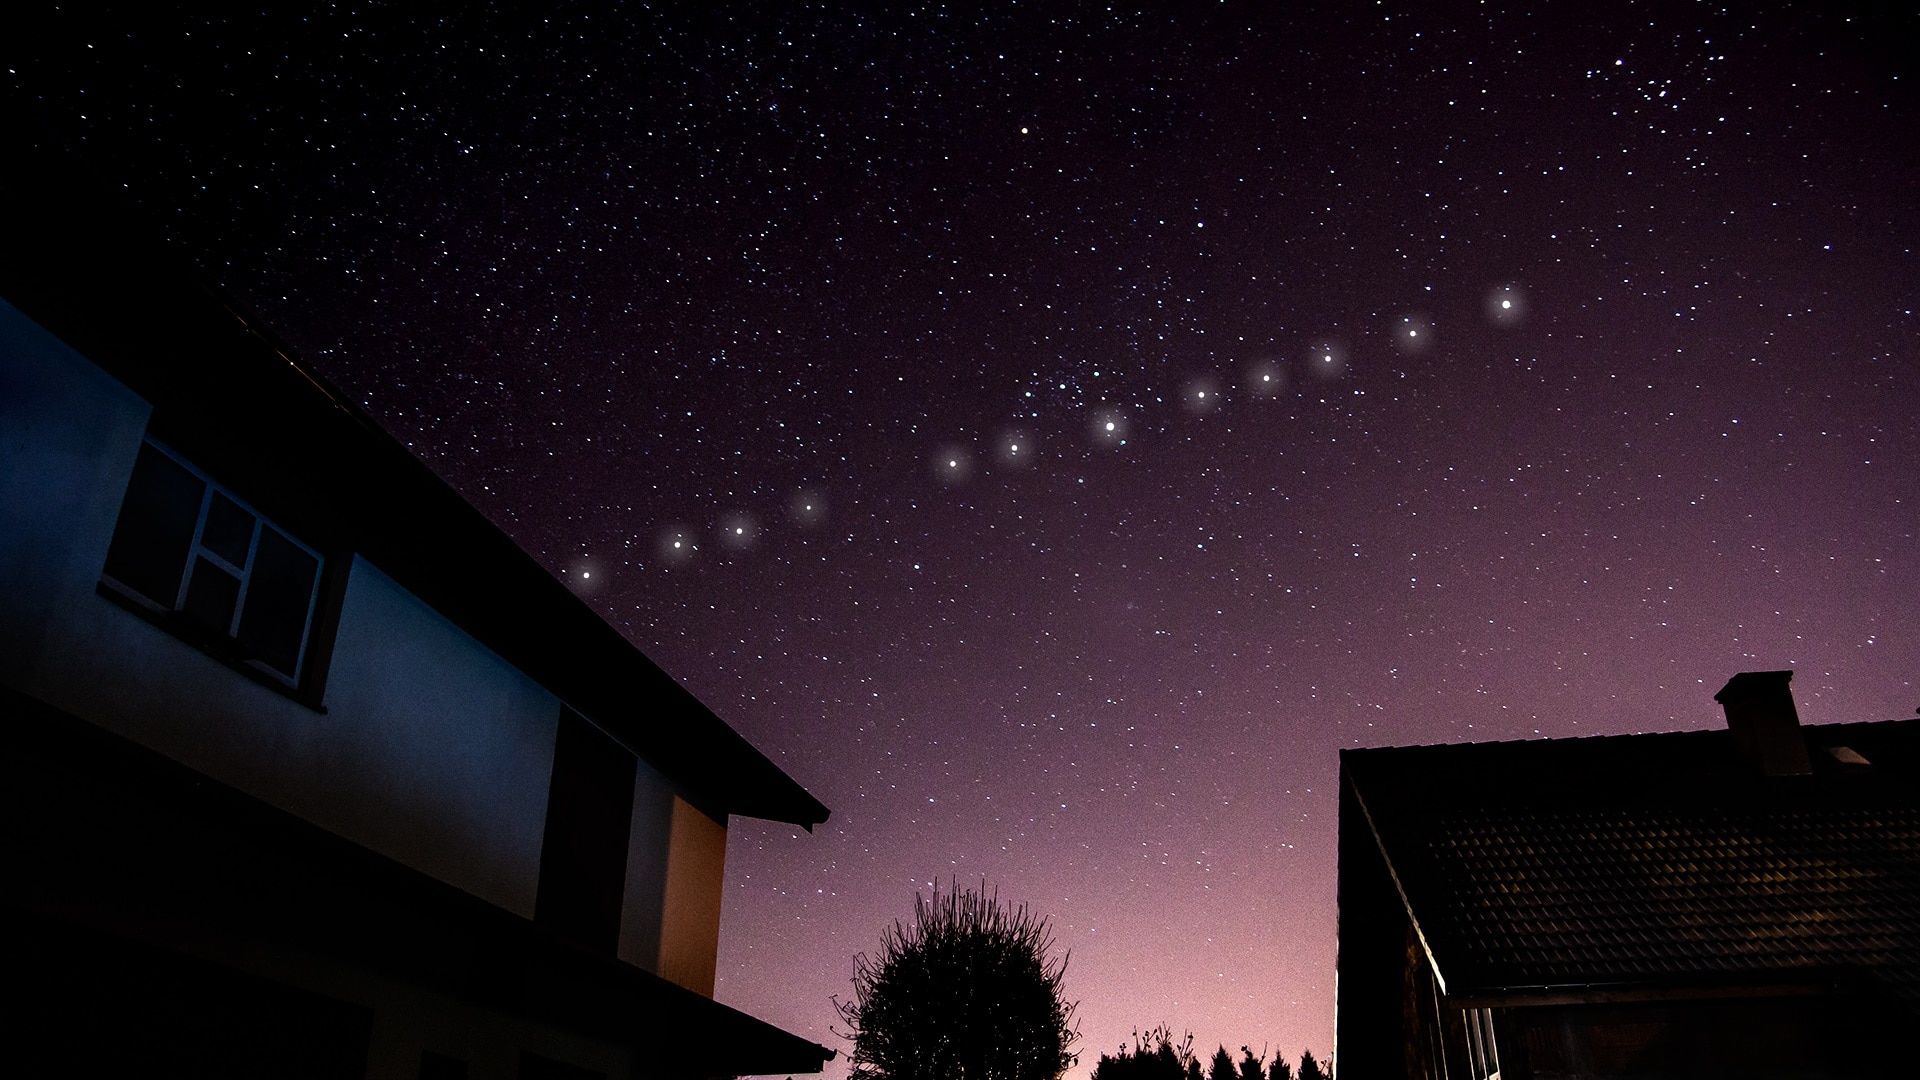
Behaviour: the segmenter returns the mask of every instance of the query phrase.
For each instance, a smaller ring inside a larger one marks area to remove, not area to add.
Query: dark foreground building
[[[238,307],[198,283],[32,132],[14,131],[0,178],[0,964],[9,992],[0,1019],[8,1075],[263,1077],[678,1077],[818,1071],[832,1052],[712,1001],[727,824],[737,814],[813,827],[828,810],[680,687]]]
[[[1716,697],[1726,709],[1729,729],[1612,737],[1358,750],[1342,753],[1336,1066],[1341,1080],[1387,1077],[1511,1080],[1910,1076],[1920,1067],[1907,1036],[1920,1022],[1920,720],[1800,727],[1789,689],[1790,671],[1736,675]]]

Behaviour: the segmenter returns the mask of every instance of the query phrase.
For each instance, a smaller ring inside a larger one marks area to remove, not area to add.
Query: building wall
[[[711,998],[715,984],[726,836],[726,826],[677,796],[672,805],[668,862],[662,910],[661,944],[657,974]]]
[[[49,335],[11,305],[0,300],[0,602],[0,678],[19,686],[45,651],[49,631],[70,609],[91,603],[118,507],[118,492],[124,490],[150,410],[146,403]]]
[[[345,595],[328,678],[325,718],[280,736],[272,779],[301,815],[523,915],[532,916],[560,705],[557,699],[437,614],[365,561],[355,558]]]
[[[530,919],[534,914],[561,702],[362,558],[333,550],[322,554],[348,563],[320,710],[234,669],[98,592],[102,567],[151,411],[146,402],[11,306],[0,301],[0,680],[346,837]],[[637,771],[617,953],[622,959],[710,996],[716,956],[726,826],[677,797],[672,782],[641,760]]]
[[[669,782],[642,759],[638,762],[626,868],[626,884],[617,954],[622,961],[659,974],[663,907],[665,901],[673,808],[677,800]]]
[[[352,559],[321,712],[253,680],[96,592],[106,552],[149,413],[143,401],[8,305],[0,305],[0,515],[0,678],[42,699],[519,914],[532,915],[559,701],[364,561]]]

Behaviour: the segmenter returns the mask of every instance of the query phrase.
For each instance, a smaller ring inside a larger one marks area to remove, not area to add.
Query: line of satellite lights
[[[755,547],[763,530],[756,516],[743,509],[723,513],[712,530],[712,542],[724,555],[741,555]],[[682,524],[669,524],[656,533],[653,564],[663,568],[687,566],[704,552],[698,531]],[[1107,405],[1094,409],[1087,434],[1092,445],[1117,448],[1128,444],[1133,407]],[[941,446],[927,458],[935,477],[944,484],[959,484],[970,478],[976,465],[973,447],[956,442]],[[1250,396],[1272,399],[1288,386],[1287,365],[1279,358],[1253,360],[1243,366],[1242,379]],[[990,451],[996,468],[1019,469],[1040,457],[1036,440],[1025,430],[1013,429],[1002,433]],[[1310,379],[1330,382],[1344,373],[1349,355],[1337,341],[1323,340],[1308,350],[1303,366]],[[826,521],[826,494],[815,488],[796,490],[789,500],[784,521],[801,529],[816,529]],[[1488,292],[1484,308],[1489,322],[1502,328],[1517,325],[1524,313],[1524,296],[1516,285],[1499,285]],[[1404,314],[1394,321],[1390,341],[1403,354],[1415,355],[1424,350],[1433,335],[1433,321],[1422,314]],[[1217,409],[1227,399],[1218,379],[1198,375],[1186,382],[1179,402],[1191,413],[1204,414]],[[588,555],[564,572],[562,578],[579,593],[596,591],[610,575],[604,562]]]

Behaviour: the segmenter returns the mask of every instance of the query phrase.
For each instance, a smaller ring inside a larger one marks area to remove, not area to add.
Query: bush
[[[1143,1035],[1136,1030],[1132,1049],[1124,1044],[1113,1055],[1101,1054],[1092,1074],[1092,1080],[1188,1080],[1191,1070],[1199,1070],[1199,1064],[1193,1053],[1191,1032],[1179,1044],[1173,1042],[1170,1029],[1163,1025]]]
[[[897,924],[883,935],[879,954],[856,956],[853,1001],[836,1004],[854,1047],[850,1060],[852,1080],[1057,1080],[1076,1058],[1068,1049],[1077,1036],[1070,1023],[1074,1006],[1063,999],[1062,987],[1067,960],[1051,958],[1053,942],[1045,919],[1032,915],[1024,905],[1008,912],[983,886],[980,892],[955,888],[943,895],[936,884],[932,898],[915,895],[913,925]]]

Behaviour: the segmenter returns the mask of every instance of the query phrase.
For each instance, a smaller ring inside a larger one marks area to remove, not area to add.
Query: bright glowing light
[[[1423,314],[1409,313],[1401,316],[1398,321],[1397,333],[1393,340],[1402,353],[1415,354],[1423,352],[1429,347],[1434,336],[1432,321]]]
[[[582,555],[560,574],[562,581],[575,593],[582,596],[592,595],[605,586],[605,574],[601,573],[602,568],[600,563],[590,555]]]
[[[1492,288],[1487,292],[1486,311],[1488,320],[1498,326],[1509,327],[1516,326],[1523,321],[1526,313],[1526,297],[1518,286],[1511,284],[1502,284]]]
[[[1224,405],[1224,396],[1216,379],[1206,374],[1188,378],[1183,390],[1183,403],[1188,412],[1195,415],[1205,415]]]
[[[733,510],[721,515],[717,523],[718,539],[722,547],[730,553],[744,552],[753,547],[759,536],[759,523],[753,515],[744,510]]]
[[[803,528],[812,528],[823,524],[826,520],[829,507],[822,493],[814,489],[802,489],[795,492],[789,502],[788,517],[791,522]]]
[[[1308,360],[1309,374],[1323,380],[1336,378],[1345,373],[1349,359],[1344,343],[1336,339],[1322,339],[1314,344]],[[1398,341],[1398,329],[1394,338]]]
[[[1282,391],[1286,384],[1285,371],[1277,360],[1265,359],[1246,363],[1241,370],[1242,380],[1251,395],[1258,398],[1271,398]]]
[[[669,567],[687,564],[698,555],[699,548],[693,531],[681,525],[673,524],[662,528],[658,534],[656,549],[660,562]]]
[[[940,449],[933,462],[935,473],[943,483],[955,484],[968,480],[973,470],[973,454],[967,447],[956,445],[949,445]]]
[[[1024,428],[1014,428],[1001,431],[993,443],[992,459],[995,467],[1009,469],[1024,469],[1038,459],[1040,448],[1032,432]]]

